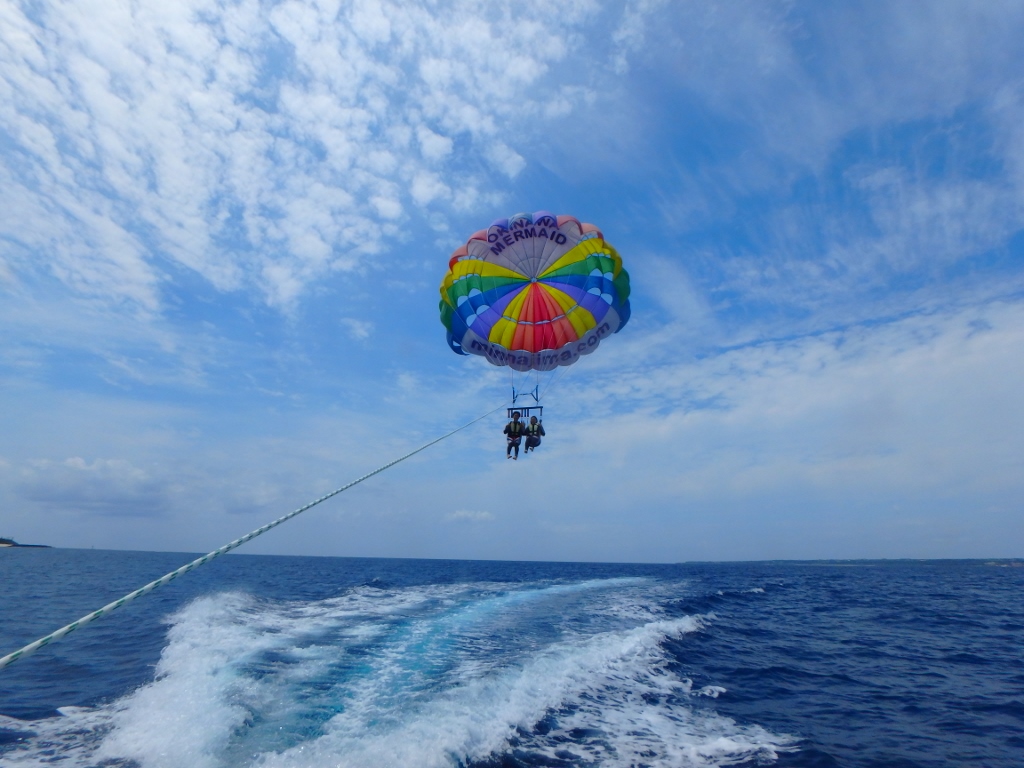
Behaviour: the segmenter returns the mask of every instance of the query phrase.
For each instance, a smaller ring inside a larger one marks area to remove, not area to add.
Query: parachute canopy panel
[[[555,216],[544,211],[505,218],[478,232],[451,255],[448,272],[441,284],[440,318],[446,328],[449,345],[456,353],[482,355],[495,365],[507,365],[516,370],[549,370],[572,363],[595,350],[602,340],[624,328],[629,316],[629,279],[618,254],[596,227],[567,216]]]

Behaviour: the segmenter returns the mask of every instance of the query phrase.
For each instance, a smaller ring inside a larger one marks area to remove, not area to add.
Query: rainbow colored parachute
[[[567,216],[555,216],[543,211],[532,214],[517,214],[476,233],[450,257],[448,272],[440,286],[440,311],[450,347],[459,354],[478,354],[496,365],[507,365],[516,370],[551,370],[560,365],[568,365],[595,350],[601,341],[624,327],[629,318],[629,279],[618,254],[596,227]]]

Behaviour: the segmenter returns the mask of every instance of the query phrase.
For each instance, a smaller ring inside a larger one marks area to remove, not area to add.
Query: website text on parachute
[[[449,346],[457,353],[481,355],[494,365],[508,366],[517,371],[547,371],[573,363],[597,349],[604,339],[624,328],[629,318],[629,277],[616,250],[606,241],[598,228],[569,216],[555,216],[542,210],[531,215],[525,213],[494,222],[488,229],[478,231],[453,253],[441,287],[440,318],[446,328]]]

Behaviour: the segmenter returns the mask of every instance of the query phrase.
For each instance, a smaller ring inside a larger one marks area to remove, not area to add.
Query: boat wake
[[[657,594],[660,585],[641,579],[606,579],[573,583],[466,584],[385,589],[362,585],[332,599],[310,602],[272,602],[233,592],[199,598],[171,617],[166,645],[152,681],[107,706],[64,709],[61,716],[32,722],[0,718],[0,728],[21,738],[4,756],[5,765],[20,768],[45,765],[162,768],[421,766],[713,766],[772,761],[792,740],[715,714],[705,704],[724,690],[714,686],[695,689],[668,650],[671,641],[705,628],[708,617],[670,615],[659,609],[679,594]]]

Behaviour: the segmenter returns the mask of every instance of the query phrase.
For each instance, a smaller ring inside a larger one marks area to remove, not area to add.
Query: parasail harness
[[[543,405],[540,404],[540,387],[539,383],[535,385],[533,389],[525,392],[517,391],[513,380],[512,393],[512,404],[507,407],[507,417],[510,421],[514,413],[519,412],[523,419],[524,423],[529,421],[531,415],[536,415],[541,422],[543,418]],[[533,398],[535,405],[517,405],[517,400],[524,396],[529,396]]]

